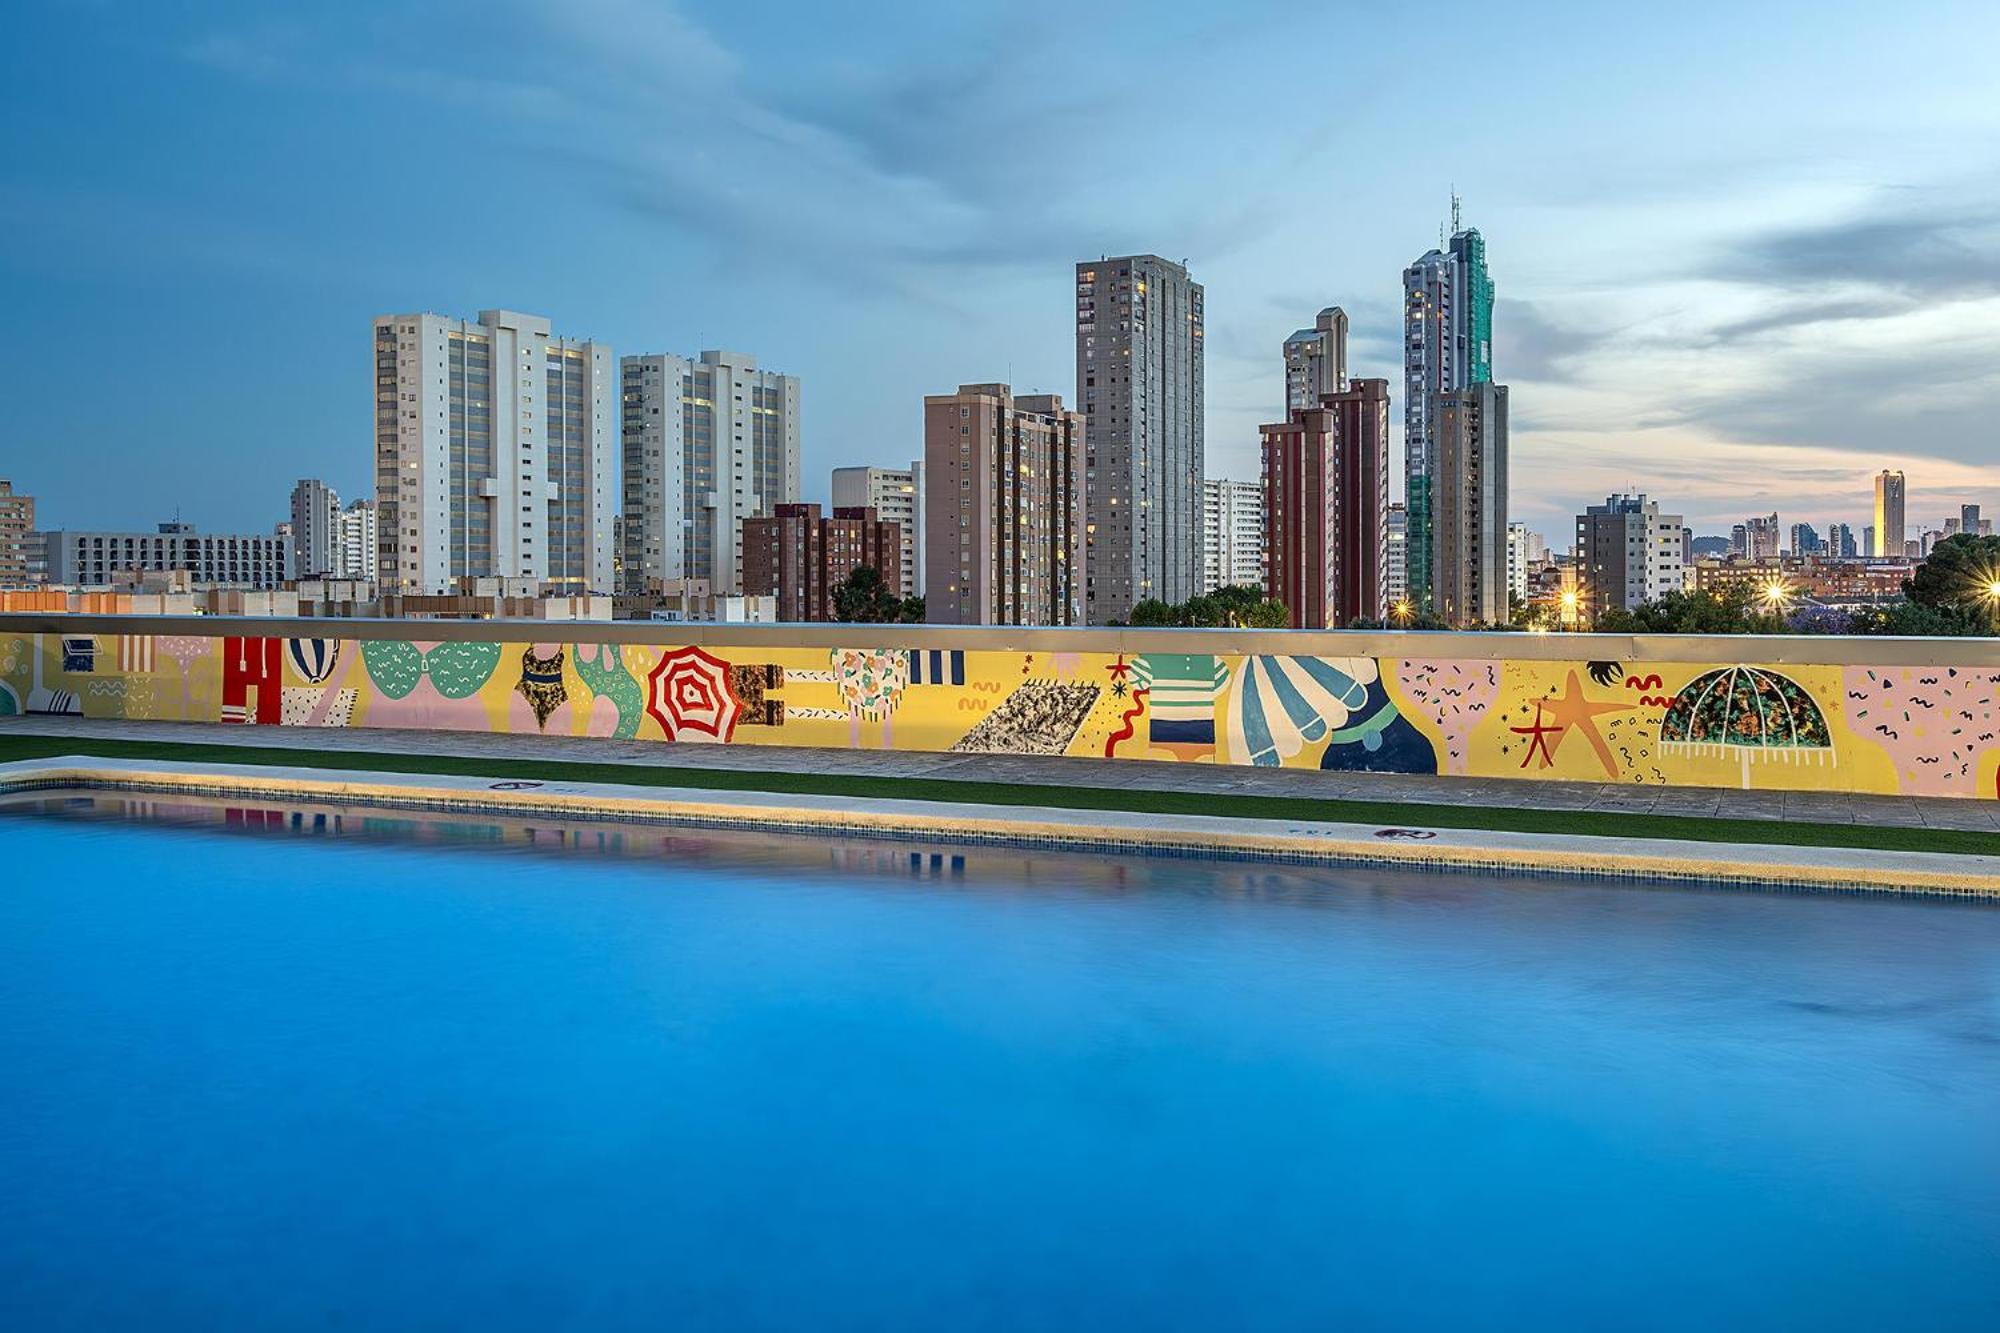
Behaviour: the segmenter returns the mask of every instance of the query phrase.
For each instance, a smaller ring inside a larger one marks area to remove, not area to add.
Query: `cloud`
[[[1708,267],[1708,277],[1791,291],[1821,291],[1849,286],[1922,298],[1969,299],[2000,292],[2000,209],[1972,208],[1941,215],[1914,213],[1857,217],[1820,225],[1771,231],[1747,239],[1726,250]]]
[[[1815,299],[1780,304],[1759,315],[1726,322],[1713,328],[1708,337],[1716,344],[1737,343],[1773,333],[1787,333],[1795,329],[1812,328],[1828,324],[1884,319],[1909,312],[1919,307],[1909,299],[1887,296]]]
[[[1496,377],[1510,382],[1567,383],[1577,380],[1581,367],[1592,355],[1616,341],[1617,332],[1588,329],[1556,318],[1546,304],[1532,300],[1496,298],[1494,316],[1494,363],[1505,370]]]
[[[300,63],[303,32],[297,25],[286,23],[266,23],[245,29],[211,31],[183,44],[178,53],[185,59],[235,77],[258,82],[277,82],[290,76]]]

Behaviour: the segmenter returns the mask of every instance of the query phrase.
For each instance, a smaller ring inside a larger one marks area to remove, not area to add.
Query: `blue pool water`
[[[1949,902],[1771,895],[631,830],[573,829],[291,811],[230,812],[226,830],[131,823],[153,807],[107,798],[0,815],[0,1327],[41,1328],[1995,1328],[2000,1320],[2000,911]]]

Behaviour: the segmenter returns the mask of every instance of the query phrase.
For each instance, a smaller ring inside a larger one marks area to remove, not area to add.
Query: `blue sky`
[[[370,485],[368,324],[376,313],[513,307],[629,352],[735,347],[803,378],[806,498],[822,498],[833,465],[905,462],[920,450],[920,397],[993,378],[1074,397],[1069,266],[1079,258],[1141,250],[1186,259],[1207,290],[1209,474],[1254,476],[1258,424],[1280,414],[1282,339],[1330,302],[1354,316],[1356,373],[1396,376],[1399,270],[1434,241],[1453,186],[1486,236],[1497,290],[1495,373],[1514,389],[1514,510],[1561,545],[1577,505],[1643,487],[1708,531],[1775,508],[1784,520],[1868,522],[1870,476],[1884,464],[1909,472],[1912,522],[1936,523],[1962,500],[2000,503],[2000,5],[1399,4],[694,6],[607,0],[310,6],[170,3],[21,6],[1,58],[9,112],[0,125],[0,289],[15,332],[0,472],[40,499],[45,526],[142,526],[177,512],[208,529],[270,526],[297,476],[322,474],[351,497]]]

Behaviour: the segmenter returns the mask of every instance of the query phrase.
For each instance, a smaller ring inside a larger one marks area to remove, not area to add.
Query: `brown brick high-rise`
[[[1378,619],[1384,615],[1383,572],[1386,553],[1388,381],[1382,379],[1354,379],[1346,391],[1323,396],[1318,406],[1290,412],[1286,422],[1261,426],[1265,494],[1267,594],[1289,608],[1293,628],[1338,628],[1357,618]]]
[[[818,503],[780,503],[772,516],[747,518],[743,523],[744,587],[749,596],[775,595],[780,622],[836,620],[834,596],[856,568],[876,568],[891,596],[907,596],[902,577],[902,534],[900,524],[880,521],[872,507],[841,507],[825,518]]]

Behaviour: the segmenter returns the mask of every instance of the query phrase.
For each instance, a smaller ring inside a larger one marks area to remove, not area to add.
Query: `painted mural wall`
[[[0,637],[0,714],[27,712],[298,727],[388,727],[617,738],[677,744],[757,744],[1164,760],[1336,770],[1990,797],[2000,796],[2000,669],[1541,661],[855,649],[760,649],[589,644],[44,634]]]

